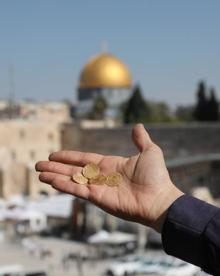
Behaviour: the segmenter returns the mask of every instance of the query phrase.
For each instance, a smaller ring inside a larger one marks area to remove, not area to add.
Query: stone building
[[[7,198],[13,195],[21,193],[35,198],[41,192],[52,194],[56,191],[49,186],[42,183],[38,180],[38,175],[35,171],[34,166],[37,161],[42,160],[47,160],[49,154],[53,152],[61,149],[61,123],[66,122],[70,120],[68,113],[68,107],[62,103],[32,104],[24,103],[26,104],[20,104],[20,112],[18,118],[10,119],[4,119],[0,120],[0,193],[0,197]]]
[[[15,162],[32,163],[48,156],[48,154],[60,148],[60,127],[58,123],[49,121],[39,120],[10,120],[0,121],[0,155],[4,154],[7,159]]]
[[[29,118],[45,121],[50,121],[58,123],[66,122],[70,120],[70,113],[68,104],[67,104],[63,102],[51,102],[53,101],[41,103],[33,102],[26,102],[24,101],[19,103],[20,111],[20,116],[25,119],[31,119]]]
[[[70,114],[69,107],[66,103],[62,102],[42,102],[44,103],[28,100],[30,101],[25,101],[13,102],[5,100],[1,100],[0,103],[0,120],[15,119],[29,119],[42,120],[46,121],[50,120],[54,122],[66,122],[70,120]]]

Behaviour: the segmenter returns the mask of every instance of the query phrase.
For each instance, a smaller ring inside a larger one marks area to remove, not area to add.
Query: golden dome
[[[130,88],[132,83],[131,76],[127,67],[118,59],[112,55],[104,53],[96,56],[89,61],[84,67],[81,73],[80,78],[80,82],[79,87],[83,89],[86,88]]]

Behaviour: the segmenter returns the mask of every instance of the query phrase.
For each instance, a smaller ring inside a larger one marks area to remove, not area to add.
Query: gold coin
[[[77,172],[79,173],[74,174],[72,177],[72,178],[76,183],[81,184],[87,184],[88,183],[88,179],[84,177],[81,173]]]
[[[91,163],[87,164],[83,169],[82,172],[84,176],[85,177],[89,179],[97,177],[100,173],[100,169],[97,165],[93,163]]]
[[[89,179],[89,184],[92,184],[101,185],[105,184],[107,178],[105,177],[107,176],[105,176],[101,174],[102,175],[99,175],[93,178]]]
[[[118,186],[119,184],[122,180],[122,175],[120,173],[114,172],[112,173],[107,176],[106,183],[108,186]]]

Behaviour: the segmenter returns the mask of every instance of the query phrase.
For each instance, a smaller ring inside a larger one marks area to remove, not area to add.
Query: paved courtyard
[[[48,276],[63,276],[61,275],[70,276],[101,276],[105,275],[106,267],[116,259],[96,260],[89,260],[81,261],[75,256],[91,256],[94,252],[88,245],[75,242],[50,238],[37,238],[28,239],[11,243],[1,242],[0,259],[0,267],[8,265],[12,265],[19,264],[24,266],[25,270],[31,270],[33,269],[46,271]],[[157,250],[148,250],[142,254],[147,256],[145,257],[156,258],[166,255],[163,251]],[[65,257],[70,253],[73,255],[72,260],[65,261]],[[201,275],[208,275],[201,272]]]

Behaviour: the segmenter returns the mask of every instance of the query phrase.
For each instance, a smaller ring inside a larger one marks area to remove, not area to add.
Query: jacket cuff
[[[167,254],[172,255],[176,257],[199,266],[202,267],[202,263],[203,264],[207,262],[205,260],[206,256],[203,249],[203,234],[210,220],[219,212],[219,208],[216,207],[205,202],[188,195],[184,195],[180,197],[172,204],[168,210],[167,216],[163,226],[162,233],[162,242],[164,249]]]

